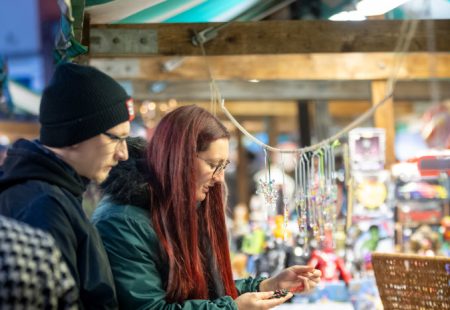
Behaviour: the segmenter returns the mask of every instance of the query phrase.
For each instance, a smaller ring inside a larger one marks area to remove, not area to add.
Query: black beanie
[[[69,63],[65,63],[57,66],[49,85],[44,90],[41,101],[39,119],[41,124],[40,135],[40,141],[45,145],[53,147],[61,147],[73,145],[98,135],[119,124],[133,119],[134,115],[132,100],[118,83],[109,76],[93,67]]]

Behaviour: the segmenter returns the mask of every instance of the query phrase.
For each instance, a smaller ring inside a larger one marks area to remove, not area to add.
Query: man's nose
[[[119,146],[117,156],[118,154],[118,161],[124,161],[128,159],[129,158],[128,149],[127,143],[126,140],[123,140],[123,142],[121,141]]]

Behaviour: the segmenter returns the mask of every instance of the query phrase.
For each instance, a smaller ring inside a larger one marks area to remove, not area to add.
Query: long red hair
[[[169,277],[166,289],[166,301],[171,302],[182,302],[189,299],[208,299],[208,274],[211,270],[206,270],[205,264],[207,252],[203,247],[199,235],[200,224],[209,240],[214,258],[221,277],[226,295],[236,298],[238,294],[233,279],[226,230],[223,185],[217,183],[208,193],[206,198],[198,208],[195,193],[196,178],[195,169],[198,152],[206,151],[211,143],[217,139],[230,137],[229,133],[216,117],[207,111],[194,105],[177,108],[163,117],[154,132],[148,147],[147,160],[151,177],[150,181],[151,203],[151,218],[154,229],[160,240],[165,254],[169,262]]]

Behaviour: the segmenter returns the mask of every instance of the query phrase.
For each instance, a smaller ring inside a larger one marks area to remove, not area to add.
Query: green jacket
[[[141,208],[129,205],[125,206],[117,205],[107,201],[103,200],[95,211],[92,219],[100,234],[109,258],[115,282],[120,309],[155,309],[162,310],[183,309],[187,310],[192,309],[208,310],[217,309],[237,309],[236,304],[230,296],[224,296],[214,300],[188,300],[181,304],[165,302],[166,293],[164,285],[167,281],[169,270],[168,262],[162,259],[160,243],[156,234],[152,227],[148,211]],[[263,278],[235,280],[236,288],[240,294],[247,292],[255,292]]]

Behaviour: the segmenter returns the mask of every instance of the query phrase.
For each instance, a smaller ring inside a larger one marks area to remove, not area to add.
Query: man
[[[84,309],[106,309],[117,308],[117,304],[112,276],[107,256],[98,233],[90,223],[82,208],[82,196],[90,180],[100,183],[106,178],[111,168],[119,162],[128,158],[128,152],[125,138],[130,134],[130,122],[134,116],[132,101],[121,86],[109,76],[92,67],[66,63],[58,66],[50,83],[43,93],[41,101],[39,119],[41,124],[40,139],[35,141],[19,140],[10,148],[4,164],[0,169],[0,214],[19,220],[50,233],[55,240],[74,278],[80,293],[79,308]]]

